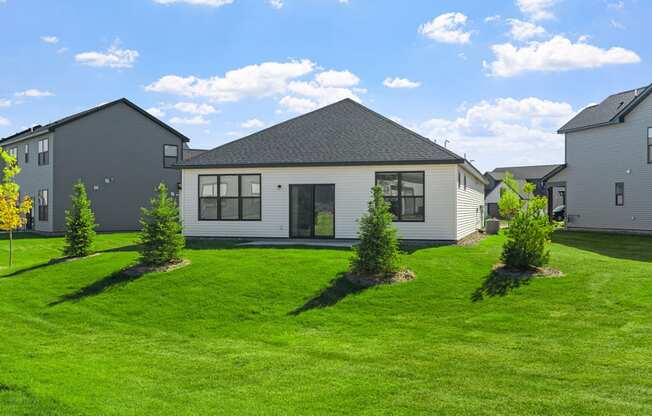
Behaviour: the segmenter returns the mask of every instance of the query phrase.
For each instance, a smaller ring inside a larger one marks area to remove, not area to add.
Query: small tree
[[[66,233],[65,237],[66,243],[63,252],[65,256],[78,257],[85,257],[92,253],[93,246],[96,235],[95,230],[96,227],[94,214],[91,208],[91,203],[87,195],[84,184],[79,180],[73,187],[73,195],[71,195],[72,205],[72,211],[65,211],[66,221]]]
[[[9,267],[13,267],[13,231],[25,225],[27,221],[27,214],[31,212],[32,206],[32,200],[27,195],[20,202],[20,186],[15,181],[15,177],[21,170],[17,163],[16,159],[0,148],[0,155],[4,162],[2,183],[0,185],[0,229],[9,233]]]
[[[392,217],[389,204],[383,199],[383,191],[378,185],[372,188],[372,198],[368,204],[368,211],[358,220],[359,224],[358,234],[360,241],[354,248],[354,256],[351,261],[351,271],[356,274],[367,274],[371,275],[388,273],[397,271],[398,267],[399,253],[397,230],[392,224]]]
[[[501,195],[498,202],[499,212],[502,217],[509,221],[523,208],[524,203],[519,194],[518,195],[519,185],[510,172],[506,172],[502,182],[505,186],[500,189]]]
[[[185,244],[185,239],[181,234],[182,228],[179,211],[174,200],[170,197],[166,186],[162,182],[157,189],[157,196],[151,200],[151,209],[141,208],[142,214],[140,222],[142,226],[140,237],[140,251],[142,263],[155,266],[168,264],[180,260],[181,251]]]
[[[547,204],[547,197],[533,196],[534,185],[527,183],[522,191],[530,197],[528,204],[520,209],[513,217],[509,227],[506,232],[507,240],[503,247],[501,258],[507,268],[521,270],[526,270],[543,266],[549,261],[549,252],[548,248],[555,225],[550,223],[546,210]]]

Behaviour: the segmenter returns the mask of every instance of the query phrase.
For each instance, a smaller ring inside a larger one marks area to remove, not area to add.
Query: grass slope
[[[235,248],[229,243],[192,243],[185,253],[192,265],[166,274],[152,274],[129,280],[118,272],[138,259],[133,244],[135,234],[106,234],[99,237],[100,256],[47,266],[46,261],[58,255],[62,239],[25,236],[17,242],[17,269],[0,271],[0,414],[242,414],[246,415],[367,414],[544,414],[549,415],[652,414],[652,238],[559,232],[555,237],[551,264],[568,274],[562,279],[540,279],[478,302],[471,301],[499,256],[502,237],[491,237],[475,247],[443,247],[418,250],[406,255],[403,261],[419,276],[413,282],[358,291],[337,277],[346,269],[350,251],[312,248]],[[6,251],[7,241],[0,241],[0,248]]]

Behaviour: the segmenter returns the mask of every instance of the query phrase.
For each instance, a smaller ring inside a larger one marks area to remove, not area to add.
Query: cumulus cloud
[[[257,129],[261,128],[265,126],[265,123],[260,120],[253,118],[241,123],[240,127],[246,129]]]
[[[283,0],[268,0],[268,2],[270,5],[272,7],[276,9],[281,9],[284,5]]]
[[[164,117],[166,113],[160,108],[154,107],[153,107],[146,110],[147,112],[155,117],[160,118]]]
[[[391,78],[387,77],[383,82],[383,85],[388,88],[396,89],[399,88],[404,88],[411,89],[419,87],[422,84],[419,82],[412,81],[406,78],[398,78],[400,77]]]
[[[42,36],[41,39],[44,42],[50,44],[55,44],[59,42],[59,38],[55,36]]]
[[[422,134],[441,143],[446,139],[451,141],[451,149],[460,154],[466,153],[469,159],[474,159],[480,168],[488,170],[497,166],[527,164],[560,163],[563,159],[564,138],[555,131],[575,114],[570,103],[558,102],[532,97],[522,99],[510,98],[500,98],[489,101],[482,101],[466,109],[464,114],[456,119],[432,118],[413,127]]]
[[[487,23],[493,22],[496,21],[500,21],[501,19],[501,15],[491,15],[493,16],[489,16],[485,17],[484,22]]]
[[[532,20],[536,21],[541,20],[552,19],[556,17],[551,10],[561,0],[516,0],[516,4],[522,13]]]
[[[484,67],[491,76],[509,77],[530,71],[565,71],[578,69],[595,68],[607,65],[640,63],[641,59],[635,52],[619,47],[612,47],[608,49],[604,49],[582,42],[574,43],[565,37],[558,35],[545,42],[532,42],[523,47],[518,47],[509,43],[493,45],[492,50],[496,58],[492,63],[483,62]]]
[[[45,97],[54,96],[53,92],[39,90],[37,89],[28,89],[28,90],[17,92],[14,95],[17,97],[26,97],[30,98],[41,97]]]
[[[217,111],[212,105],[206,104],[200,104],[188,102],[179,102],[172,107],[181,112],[199,115],[208,115],[216,113]]]
[[[424,36],[442,43],[461,44],[466,44],[470,42],[471,32],[463,31],[468,19],[466,15],[459,13],[446,13],[439,16],[430,21],[419,26],[418,32]]]
[[[233,3],[233,0],[152,0],[156,3],[165,5],[176,4],[186,4],[200,6],[219,7]]]
[[[361,100],[352,89],[336,87],[325,87],[316,81],[293,81],[288,84],[288,90],[293,94],[288,96],[283,97],[279,102],[281,106],[292,112],[300,113],[330,104],[343,99],[348,98],[360,102]]]
[[[188,118],[178,117],[174,117],[169,120],[171,124],[184,125],[206,125],[210,123],[211,122],[205,119],[201,116],[194,116],[196,117]]]
[[[319,84],[325,87],[349,87],[357,85],[360,81],[359,77],[347,70],[341,71],[330,70],[317,74],[315,79]]]
[[[522,41],[530,40],[530,39],[546,35],[546,30],[542,27],[531,22],[527,22],[516,19],[508,19],[508,22],[511,27],[510,32],[511,37],[517,40]]]
[[[75,55],[75,60],[84,65],[95,67],[105,67],[121,69],[126,68],[131,68],[139,56],[139,52],[135,50],[125,49],[121,49],[117,40],[109,49],[104,52],[92,51],[80,53]]]
[[[279,105],[287,110],[291,112],[298,113],[304,113],[316,109],[318,105],[313,101],[309,99],[305,98],[301,98],[290,96],[285,96],[279,101]]]

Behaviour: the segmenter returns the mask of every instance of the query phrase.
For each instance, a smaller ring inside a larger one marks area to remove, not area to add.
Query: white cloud
[[[280,106],[290,111],[296,113],[303,113],[314,110],[318,107],[318,104],[311,100],[306,98],[300,98],[289,96],[284,96],[279,102]]]
[[[190,118],[174,117],[170,119],[170,123],[180,125],[206,125],[210,123],[211,122],[205,119],[201,116],[197,116]]]
[[[349,2],[349,0],[339,0],[339,3],[344,4],[348,4]]]
[[[11,125],[11,124],[10,120],[4,117],[0,116],[0,126],[7,126]]]
[[[146,111],[155,117],[160,118],[164,117],[166,113],[161,109],[156,107],[153,107],[146,110]]]
[[[324,106],[346,98],[350,98],[356,101],[361,102],[360,98],[350,89],[346,88],[324,87],[316,81],[312,81],[308,82],[304,81],[294,81],[288,84],[288,90],[296,96],[302,97],[312,101],[312,107],[315,108]]]
[[[80,53],[75,55],[75,60],[81,64],[94,67],[125,68],[131,68],[139,56],[139,52],[135,50],[125,49],[120,49],[118,40],[105,52],[101,52],[93,51]]]
[[[511,27],[510,31],[510,35],[515,39],[521,41],[525,41],[533,38],[540,37],[546,35],[546,30],[542,27],[533,23],[529,22],[522,21],[517,19],[508,19],[508,22]]]
[[[349,87],[357,85],[360,81],[359,77],[347,70],[343,71],[328,70],[330,71],[320,72],[315,78],[318,83],[325,87]]]
[[[7,107],[11,106],[12,103],[11,100],[5,99],[0,99],[0,107]]]
[[[383,85],[388,88],[394,88],[392,89],[401,88],[406,88],[410,89],[419,87],[422,83],[409,80],[410,79],[396,77],[394,78],[389,78],[389,77],[384,80]]]
[[[519,48],[510,43],[493,45],[492,49],[496,60],[490,63],[483,62],[484,66],[492,76],[505,77],[511,77],[527,71],[565,71],[577,69],[594,68],[606,65],[638,63],[642,60],[635,52],[619,47],[604,49],[581,42],[575,43],[564,37],[559,35],[545,42],[532,42],[526,46]]]
[[[492,15],[494,16],[489,16],[485,17],[484,22],[487,23],[488,23],[501,20],[501,15]]]
[[[172,107],[179,111],[192,114],[201,115],[208,115],[216,113],[217,111],[212,105],[206,104],[200,104],[188,102],[179,102]]]
[[[253,118],[241,123],[240,127],[246,129],[257,129],[261,128],[265,126],[265,123],[260,120]]]
[[[625,25],[614,19],[610,19],[610,24],[613,28],[621,30],[625,30],[626,29]]]
[[[59,42],[59,38],[55,36],[42,36],[41,39],[44,42],[50,44],[55,44]]]
[[[625,5],[624,1],[619,1],[615,2],[611,2],[607,4],[607,7],[610,9],[620,11],[624,10],[625,6]]]
[[[470,42],[471,33],[463,31],[468,19],[467,16],[461,13],[445,13],[435,18],[431,21],[423,24],[419,27],[418,32],[423,35],[429,38],[443,43],[466,44]]]
[[[536,21],[541,20],[552,19],[556,16],[550,11],[560,0],[516,0],[516,3],[521,12],[532,20]]]
[[[145,87],[146,91],[165,93],[190,97],[204,97],[223,102],[235,102],[247,97],[265,97],[284,93],[287,89],[288,81],[310,73],[315,69],[315,64],[306,58],[300,61],[295,60],[283,63],[273,62],[267,62],[260,64],[247,66],[226,72],[223,77],[217,76],[206,79],[199,78],[194,76],[183,77],[175,75],[166,75],[155,82]]]
[[[195,5],[200,6],[219,7],[233,3],[234,0],[153,0],[155,3],[167,5],[180,3],[183,4]]]
[[[421,123],[414,127],[417,131],[441,144],[446,139],[451,141],[451,149],[460,154],[467,153],[468,159],[475,159],[478,166],[486,170],[499,166],[525,164],[560,163],[563,159],[564,140],[562,136],[556,134],[556,130],[575,114],[570,104],[563,102],[557,102],[532,97],[523,99],[507,98],[500,98],[490,101],[482,101],[466,109],[464,115],[454,120],[434,118]]]
[[[55,95],[51,92],[47,91],[43,91],[36,89],[28,89],[28,90],[17,92],[14,95],[17,97],[31,97],[29,98],[38,97],[44,97],[53,96]]]
[[[283,0],[268,0],[268,2],[270,5],[272,7],[276,9],[281,9],[284,5]]]

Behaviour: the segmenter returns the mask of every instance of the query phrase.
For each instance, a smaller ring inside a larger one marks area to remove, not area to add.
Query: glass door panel
[[[335,185],[315,185],[314,196],[314,211],[315,215],[314,234],[314,238],[334,238],[335,234]]]
[[[313,201],[314,195],[314,189],[313,185],[290,185],[290,238],[312,238],[314,218],[314,205]]]

